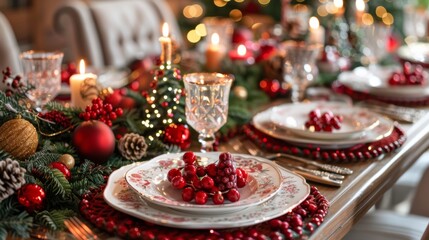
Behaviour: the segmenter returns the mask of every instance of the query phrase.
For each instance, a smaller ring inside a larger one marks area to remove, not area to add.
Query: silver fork
[[[271,160],[274,159],[281,158],[285,158],[297,161],[305,164],[314,166],[322,170],[337,174],[347,175],[351,175],[353,172],[353,170],[345,167],[341,167],[329,164],[326,164],[320,163],[303,158],[288,154],[284,153],[278,153],[268,154],[261,151],[253,142],[249,141],[247,141],[244,145],[248,151],[251,155],[258,155]],[[344,178],[340,178],[338,179],[342,179]],[[335,174],[334,177],[335,179]]]
[[[304,177],[308,180],[337,187],[339,187],[343,184],[342,179],[344,179],[343,175],[312,169],[305,168],[301,166],[297,166],[290,164],[286,163],[286,166],[292,169],[296,173]],[[264,153],[262,153],[252,142],[252,145],[248,144],[248,142],[244,143],[240,141],[235,139],[236,140],[232,140],[232,146],[236,151],[240,152],[244,149],[253,156],[257,156],[264,157]]]
[[[87,225],[78,218],[76,217],[72,217],[70,218],[65,220],[64,223],[65,225],[68,229],[77,239],[84,240],[88,239],[89,240],[95,240],[100,239]]]

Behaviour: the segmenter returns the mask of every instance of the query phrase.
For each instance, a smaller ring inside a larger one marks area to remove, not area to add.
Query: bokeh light
[[[231,10],[229,14],[230,18],[231,18],[235,21],[237,22],[241,20],[242,18],[242,13],[241,11],[237,9],[232,9],[234,10]]]
[[[201,36],[197,34],[196,30],[190,30],[187,34],[187,40],[192,43],[196,43],[200,41],[201,40]]]

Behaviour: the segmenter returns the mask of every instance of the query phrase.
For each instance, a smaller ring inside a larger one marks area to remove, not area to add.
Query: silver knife
[[[292,171],[302,176],[306,179],[310,181],[311,181],[328,185],[332,186],[339,187],[342,185],[343,181],[339,180],[330,179],[330,178],[317,175],[314,174],[309,172],[298,170],[300,169],[293,169]]]
[[[328,172],[311,169],[305,168],[301,166],[289,165],[288,165],[289,167],[297,169],[301,171],[302,171],[314,174],[315,175],[328,178],[334,180],[343,180],[345,177],[346,176],[334,173],[330,173]]]
[[[345,167],[341,167],[333,165],[320,163],[310,160],[292,155],[284,153],[277,153],[273,154],[268,154],[264,157],[268,159],[284,158],[288,158],[296,161],[314,166],[315,166],[325,171],[333,172],[338,174],[349,175],[353,174],[353,170]]]

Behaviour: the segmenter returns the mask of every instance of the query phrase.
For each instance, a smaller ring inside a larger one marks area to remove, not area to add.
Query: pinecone
[[[0,161],[0,202],[16,192],[15,191],[21,188],[25,183],[24,175],[26,171],[25,169],[20,167],[18,161],[9,158]]]
[[[119,141],[118,146],[120,152],[122,156],[128,160],[135,160],[133,161],[139,160],[146,154],[147,148],[148,147],[145,141],[144,137],[134,133],[128,133],[123,136]]]

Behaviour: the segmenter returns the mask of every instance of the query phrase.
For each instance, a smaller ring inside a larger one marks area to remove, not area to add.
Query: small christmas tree
[[[162,53],[161,51],[160,63],[159,67],[154,72],[154,78],[150,86],[152,88],[144,95],[148,104],[146,109],[144,109],[142,124],[148,129],[147,134],[148,132],[147,138],[150,140],[162,136],[167,126],[174,123],[177,124],[185,122],[184,103],[181,99],[182,95],[182,81],[180,69],[172,65],[172,47],[171,40],[168,36],[168,29],[165,31],[167,25],[164,24],[163,29],[163,37],[160,38]]]

